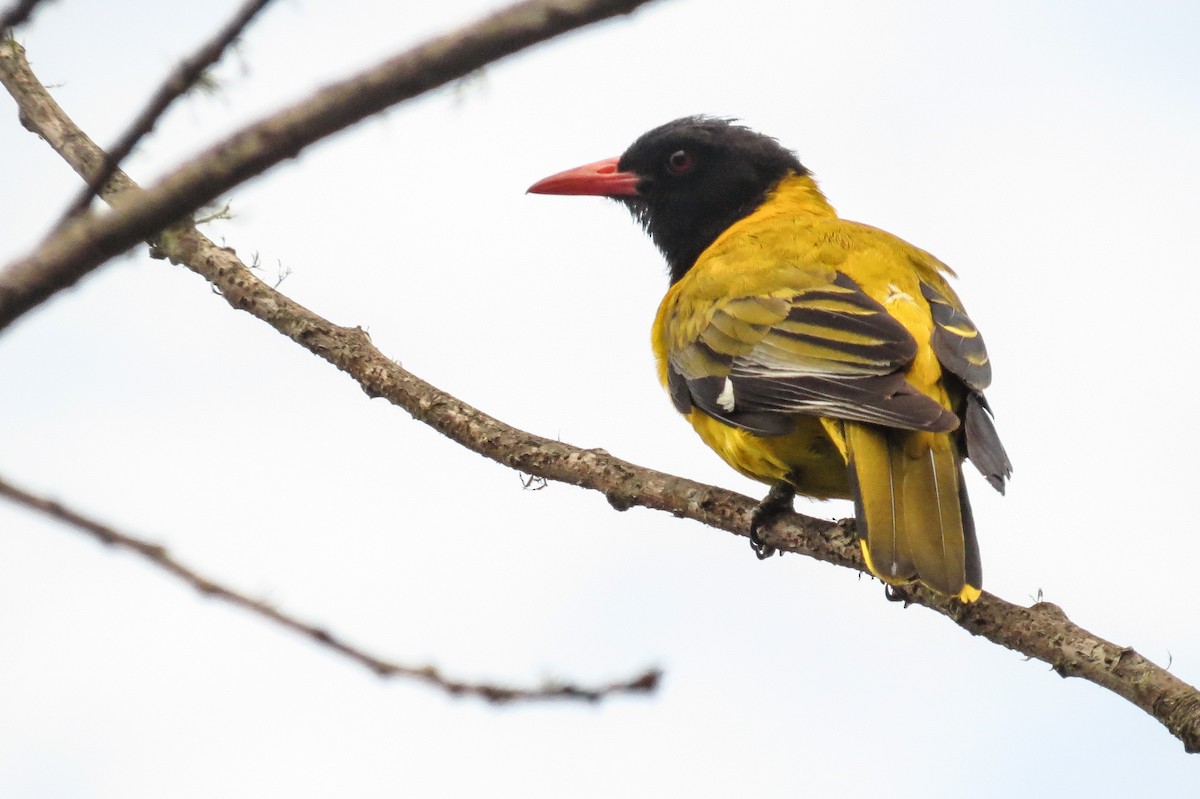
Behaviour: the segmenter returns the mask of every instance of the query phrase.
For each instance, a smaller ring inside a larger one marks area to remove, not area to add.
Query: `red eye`
[[[667,158],[667,168],[669,172],[675,175],[681,175],[690,172],[695,166],[695,158],[688,152],[684,150],[678,150]]]

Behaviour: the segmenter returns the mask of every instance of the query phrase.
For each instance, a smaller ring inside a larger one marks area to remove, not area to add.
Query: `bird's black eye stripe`
[[[681,175],[690,172],[695,166],[695,158],[690,152],[681,149],[673,153],[668,157],[666,165],[669,172],[675,175]]]

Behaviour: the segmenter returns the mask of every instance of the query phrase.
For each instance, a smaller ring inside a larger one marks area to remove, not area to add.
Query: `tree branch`
[[[527,47],[573,29],[617,15],[628,13],[649,0],[528,0],[485,17],[475,23],[433,39],[346,80],[330,85],[297,103],[239,131],[206,152],[186,162],[134,201],[118,202],[110,214],[81,216],[56,229],[35,251],[0,270],[0,331],[61,289],[69,287],[110,258],[147,239],[237,185],[296,155],[313,143],[404,100],[411,99]],[[52,114],[55,108],[44,104],[48,96],[32,76],[20,45],[11,40],[0,42],[0,80],[19,103],[26,128],[36,124],[33,114]],[[97,173],[103,157],[94,153],[83,174],[87,180]]]
[[[728,491],[637,466],[597,450],[583,450],[510,427],[412,375],[376,349],[362,329],[341,327],[319,316],[261,282],[233,253],[217,246],[190,226],[179,224],[160,235],[157,254],[183,264],[210,281],[233,307],[250,313],[355,379],[369,396],[385,398],[458,443],[501,464],[532,475],[600,491],[618,511],[637,505],[667,512],[740,535],[746,535],[754,500]],[[1111,643],[1072,623],[1058,607],[1042,601],[1030,607],[1017,606],[985,592],[979,602],[965,606],[917,587],[896,592],[904,601],[929,607],[975,635],[981,635],[1002,646],[1050,664],[1060,675],[1081,677],[1114,692],[1157,719],[1192,752],[1200,752],[1200,692],[1129,648]],[[852,528],[791,513],[772,528],[766,542],[774,547],[865,572]],[[161,193],[119,201],[127,209],[160,201]]]
[[[742,536],[748,536],[750,515],[757,501],[739,494],[648,469],[613,457],[602,450],[584,450],[511,427],[414,376],[382,354],[360,328],[340,328],[264,284],[232,254],[192,230],[177,229],[163,251],[173,262],[183,264],[210,281],[233,307],[250,313],[355,379],[369,397],[383,397],[462,446],[521,472],[602,492],[617,511],[639,506],[661,510]],[[966,606],[916,586],[894,592],[907,603],[918,604],[939,612],[973,634],[1051,665],[1061,676],[1080,677],[1112,691],[1157,719],[1193,753],[1200,752],[1200,692],[1128,647],[1118,646],[1074,624],[1059,607],[1043,601],[1024,608],[985,592],[979,601]],[[776,548],[865,572],[852,523],[837,524],[793,513],[772,528],[765,542]]]
[[[493,703],[555,699],[572,699],[595,702],[613,694],[651,692],[657,688],[662,674],[658,669],[649,669],[632,679],[589,688],[551,680],[537,688],[521,688],[486,682],[469,682],[448,678],[432,665],[420,667],[406,666],[374,656],[347,642],[328,630],[300,620],[265,603],[228,588],[188,567],[172,556],[164,547],[131,536],[82,515],[54,501],[34,495],[0,477],[0,494],[25,507],[39,512],[84,532],[103,544],[133,552],[151,564],[188,584],[200,594],[227,602],[301,635],[362,665],[384,678],[403,677],[423,681],[451,694],[476,696]]]
[[[248,0],[228,22],[207,42],[192,55],[177,66],[154,94],[148,104],[102,159],[92,176],[87,179],[85,188],[65,212],[58,225],[62,225],[72,218],[85,212],[102,185],[109,180],[120,163],[129,155],[140,140],[150,133],[172,102],[193,87],[205,70],[217,62],[228,48],[241,34],[250,23],[272,0]]]

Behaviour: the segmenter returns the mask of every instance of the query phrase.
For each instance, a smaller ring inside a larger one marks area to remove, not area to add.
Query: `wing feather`
[[[991,366],[982,335],[963,309],[948,297],[926,282],[921,282],[921,290],[930,307],[935,326],[931,341],[935,356],[947,372],[960,379],[966,387],[963,414],[963,435],[967,457],[994,488],[1002,494],[1005,490],[1005,482],[1011,474],[1012,466],[993,423],[990,409],[982,392],[991,383]]]
[[[991,383],[991,366],[982,335],[966,313],[928,283],[921,282],[921,292],[929,305],[935,326],[931,339],[932,348],[940,363],[949,371],[957,376],[971,389],[982,392]]]
[[[905,429],[944,432],[958,427],[958,417],[904,379],[903,371],[916,355],[918,344],[906,328],[846,275],[838,272],[829,284],[794,291],[789,296],[743,297],[716,304],[707,323],[692,340],[678,346],[668,354],[668,386],[677,408],[694,406],[731,425],[762,434],[768,429],[786,432],[791,424],[780,421],[798,413],[839,418]]]

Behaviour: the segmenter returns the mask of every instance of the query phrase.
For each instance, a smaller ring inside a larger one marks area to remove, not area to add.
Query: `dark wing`
[[[993,422],[991,411],[982,392],[991,382],[991,367],[982,336],[978,329],[962,309],[935,288],[922,281],[921,291],[930,306],[935,326],[931,341],[935,355],[946,370],[961,380],[967,389],[963,419],[963,435],[967,456],[993,487],[1004,494],[1006,479],[1011,475],[1012,467]]]
[[[964,311],[927,283],[921,282],[921,293],[929,304],[935,327],[931,340],[934,352],[943,367],[960,378],[970,388],[976,391],[983,391],[991,383],[991,366],[982,337],[978,329]]]
[[[916,355],[917,345],[911,334],[850,278],[839,272],[831,284],[787,293],[738,298],[721,302],[712,309],[710,321],[690,340],[672,349],[668,356],[668,387],[677,408],[685,413],[693,406],[726,423],[761,435],[778,435],[794,429],[793,415],[803,414],[871,423],[894,428],[940,432],[957,428],[957,417],[905,380],[903,371]]]

